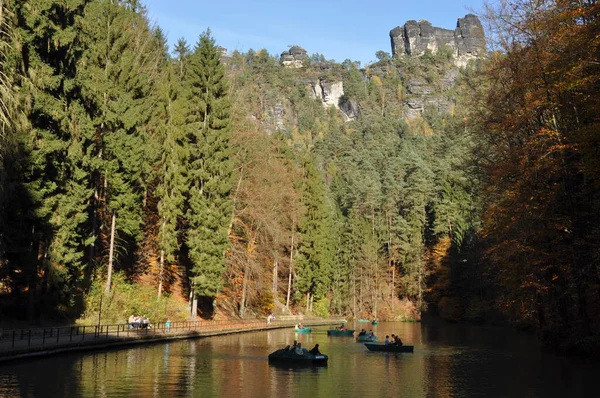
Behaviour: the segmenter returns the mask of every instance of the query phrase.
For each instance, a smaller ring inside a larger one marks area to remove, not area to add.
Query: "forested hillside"
[[[596,1],[503,1],[486,14],[497,50],[458,60],[456,51],[444,46],[413,55],[377,51],[378,62],[366,66],[348,59],[341,63],[293,47],[280,57],[261,50],[226,52],[207,28],[193,44],[181,39],[170,49],[160,27],[150,25],[143,4],[136,0],[0,0],[0,322],[123,322],[132,312],[156,319],[202,317],[263,317],[268,313],[354,316],[396,320],[419,320],[426,312],[449,320],[516,324],[534,329],[550,344],[589,351],[598,345],[600,307],[598,142],[599,6]],[[468,15],[456,30],[478,27]]]

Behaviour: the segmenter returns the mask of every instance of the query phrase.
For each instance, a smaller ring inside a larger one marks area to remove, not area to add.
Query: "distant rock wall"
[[[328,108],[329,106],[333,106],[341,111],[346,121],[356,119],[359,113],[358,106],[355,101],[344,97],[343,81],[331,81],[321,78],[316,81],[311,83],[313,97],[322,101],[324,107]]]
[[[393,57],[405,54],[412,56],[421,56],[428,50],[435,54],[444,45],[452,50],[456,65],[460,67],[465,66],[469,60],[485,55],[486,47],[485,35],[479,18],[471,13],[462,18],[458,18],[456,29],[451,30],[435,27],[429,22],[424,20],[419,22],[412,20],[406,22],[402,27],[398,26],[390,31],[391,46]]]
[[[307,51],[303,48],[299,46],[292,46],[289,50],[281,53],[280,58],[280,62],[284,67],[293,68],[300,68],[306,65]]]

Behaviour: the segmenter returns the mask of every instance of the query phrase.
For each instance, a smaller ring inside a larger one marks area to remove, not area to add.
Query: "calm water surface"
[[[355,328],[371,328],[383,339],[386,334],[398,333],[405,343],[415,345],[414,353],[372,353],[349,337],[327,337],[325,327],[314,328],[311,335],[295,335],[293,329],[287,329],[239,334],[114,350],[67,354],[0,365],[0,397],[24,396],[29,397],[180,397],[339,397],[597,397],[600,364],[561,357],[542,351],[534,338],[502,329],[440,324],[398,323],[382,323],[373,327],[365,323],[356,323]],[[270,365],[266,359],[269,353],[292,342],[297,337],[308,349],[318,342],[322,352],[329,355],[328,367],[306,368],[292,368]]]

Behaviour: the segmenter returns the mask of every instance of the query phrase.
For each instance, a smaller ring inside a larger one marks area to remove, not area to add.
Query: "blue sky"
[[[182,36],[191,44],[195,44],[200,33],[209,26],[218,44],[232,51],[237,49],[242,52],[266,48],[271,54],[279,54],[291,45],[299,45],[306,49],[308,54],[321,53],[327,58],[341,62],[347,58],[366,64],[374,60],[376,51],[381,50],[391,53],[389,31],[411,19],[427,19],[435,26],[454,30],[457,19],[474,10],[476,14],[483,8],[483,0],[395,0],[391,1],[321,0],[143,0],[148,9],[151,22],[159,25],[165,32],[171,46]]]

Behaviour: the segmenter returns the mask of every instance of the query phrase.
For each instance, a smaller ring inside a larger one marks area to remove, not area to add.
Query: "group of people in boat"
[[[373,331],[372,330],[368,332],[364,329],[361,329],[361,330],[358,335],[358,336],[362,336],[373,337],[375,336]]]
[[[284,348],[284,351],[288,351],[296,353],[298,355],[304,355],[305,353],[309,353],[315,355],[321,355],[320,351],[319,350],[319,344],[315,344],[315,346],[310,350],[305,349],[307,348],[303,348],[301,342],[297,342],[295,339],[292,346],[288,345]]]
[[[346,331],[346,328],[345,323],[341,323],[343,324],[339,327],[336,327],[336,330],[345,331]]]
[[[151,325],[149,319],[145,315],[139,316],[132,314],[128,319],[128,324],[130,329],[147,329],[151,328]],[[170,327],[170,323],[169,321],[169,325]]]
[[[384,344],[387,345],[392,345],[401,346],[404,344],[403,343],[399,336],[394,334],[391,334],[391,340],[389,335],[386,335],[386,338]]]

